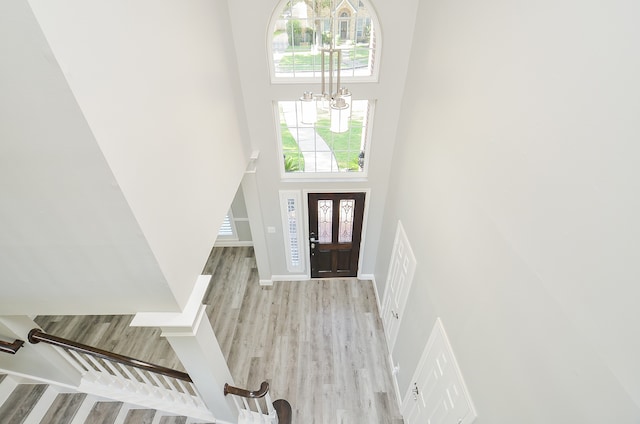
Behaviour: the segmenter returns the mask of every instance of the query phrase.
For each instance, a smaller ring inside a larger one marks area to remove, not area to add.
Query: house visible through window
[[[273,26],[272,53],[273,77],[280,78],[319,77],[321,72],[321,57],[319,49],[329,45],[335,45],[343,51],[342,66],[342,77],[369,77],[374,75],[376,49],[375,30],[372,20],[372,12],[363,2],[350,0],[335,1],[313,0],[283,1],[283,7]],[[337,19],[332,22],[332,13]],[[337,12],[331,9],[338,7]]]

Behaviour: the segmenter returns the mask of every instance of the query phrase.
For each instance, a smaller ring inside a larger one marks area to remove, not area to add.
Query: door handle
[[[419,394],[419,390],[417,384],[418,383],[414,383],[414,389],[413,387],[412,392],[414,396],[414,400],[417,400],[417,398]]]

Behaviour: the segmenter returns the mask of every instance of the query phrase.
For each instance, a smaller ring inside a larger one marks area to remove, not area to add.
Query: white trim
[[[274,281],[306,281],[310,279],[309,275],[305,274],[288,274],[284,275],[272,275],[271,278]]]
[[[215,247],[249,247],[253,246],[253,241],[228,240],[217,240],[214,244]]]
[[[389,359],[391,363],[391,370],[392,380],[394,387],[396,402],[400,411],[402,410],[402,403],[403,405],[402,396],[400,390],[397,376],[400,371],[400,367],[398,363],[397,368],[397,372],[396,370],[391,352],[389,352]],[[386,338],[386,333],[385,336]]]
[[[279,190],[282,223],[283,225],[283,237],[286,259],[287,270],[291,272],[305,272],[304,249],[304,239],[302,234],[303,222],[305,219],[303,212],[300,190]],[[290,233],[289,211],[288,210],[290,201],[293,201],[293,208],[295,219],[295,226],[296,234]],[[294,239],[297,244],[298,265],[293,264],[293,255],[291,243]]]
[[[394,385],[396,401],[400,409],[402,405],[402,398],[399,386],[397,375],[399,371],[399,363],[398,366],[398,371],[396,371],[396,366],[394,363],[393,354],[389,347],[388,340],[387,328],[383,324],[383,335],[385,339],[385,345],[387,349],[392,379]],[[382,318],[382,311],[379,294],[374,274],[362,274],[358,279],[365,280],[370,280],[373,285],[373,289],[376,301],[378,312],[379,317]]]
[[[273,280],[266,280],[260,279],[259,281],[259,285],[262,286],[272,286],[273,284]]]
[[[137,313],[130,324],[133,327],[179,327],[192,328],[196,327],[200,317],[199,316],[203,298],[212,277],[211,275],[200,275],[197,280],[190,296],[182,312],[145,312]]]
[[[382,316],[382,312],[379,294],[377,287],[377,285],[374,274],[362,274],[357,277],[360,280],[369,280],[372,282],[374,294],[375,295],[376,303],[378,310],[378,314],[381,318]],[[386,331],[383,325],[383,329],[385,332],[385,338],[386,336]]]
[[[368,210],[369,200],[371,193],[371,188],[365,188],[349,189],[347,188],[335,188],[331,189],[303,189],[302,191],[304,214],[305,218],[304,223],[304,231],[305,239],[309,239],[309,226],[308,193],[365,193],[365,198],[361,236],[358,263],[358,274],[360,271],[363,259],[365,242],[368,217]],[[310,255],[308,243],[304,243],[305,249],[305,260],[307,272],[307,279],[311,278],[310,271],[311,273]]]
[[[379,82],[381,57],[383,52],[383,44],[382,29],[380,21],[378,17],[378,13],[371,1],[367,0],[361,0],[369,12],[369,16],[374,33],[375,41],[375,47],[373,48],[374,62],[371,71],[371,75],[365,76],[341,76],[341,80],[346,84],[369,83],[375,83]],[[280,0],[276,5],[267,24],[265,31],[266,48],[270,80],[272,84],[308,84],[312,83],[319,84],[319,77],[275,77],[275,67],[273,61],[273,34],[276,22],[279,18],[287,0]]]
[[[396,366],[394,362],[393,354],[389,345],[389,339],[386,327],[383,324],[383,334],[385,338],[385,347],[386,345],[390,366],[390,370],[395,391],[395,396],[399,409],[402,407],[402,397],[397,376],[398,372],[394,372]],[[362,274],[358,279],[369,279],[372,283],[378,311],[378,315],[382,320],[382,306],[374,274]],[[399,363],[398,365],[398,371],[399,369]]]
[[[363,129],[365,140],[364,159],[364,163],[362,171],[352,172],[286,172],[283,161],[280,161],[279,169],[281,182],[368,182],[368,174],[370,150],[371,149],[375,110],[377,103],[376,99],[367,97],[354,99],[355,100],[367,102],[367,112],[364,117],[363,122]],[[292,100],[289,98],[279,99],[281,98],[272,101],[274,123],[276,131],[276,135],[278,152],[278,158],[284,158],[284,152],[282,144],[282,138],[279,105],[279,102],[297,102],[298,99]]]

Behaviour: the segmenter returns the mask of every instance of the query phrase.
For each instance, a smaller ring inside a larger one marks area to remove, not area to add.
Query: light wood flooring
[[[260,287],[252,247],[232,248],[213,248],[202,274],[214,275],[204,300],[208,315],[237,386],[253,390],[257,389],[263,380],[269,381],[272,399],[285,398],[291,403],[293,410],[293,423],[317,424],[324,423],[341,424],[402,423],[394,395],[386,344],[371,282],[353,279],[277,282],[271,287]],[[77,317],[39,317],[35,320],[46,332],[165,366],[183,369],[166,340],[160,338],[158,330],[128,327],[131,316],[99,316]]]

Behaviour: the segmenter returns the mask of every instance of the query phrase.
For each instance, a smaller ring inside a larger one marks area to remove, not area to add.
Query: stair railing
[[[30,343],[35,344],[42,342],[53,346],[83,377],[79,389],[86,392],[115,399],[119,399],[152,408],[203,419],[210,420],[213,416],[200,397],[189,375],[183,372],[79,343],[60,337],[48,334],[37,328],[29,332],[28,339]]]
[[[226,383],[224,387],[224,395],[233,395],[232,399],[240,412],[239,419],[240,422],[278,424],[278,416],[271,400],[269,393],[269,383],[265,381],[261,383],[260,389],[255,391],[251,391],[232,386]],[[248,401],[253,400],[253,405]],[[264,405],[260,404],[263,399]]]
[[[14,354],[24,345],[24,341],[16,339],[15,341],[10,343],[5,341],[0,340],[0,352],[8,353],[10,354]]]

